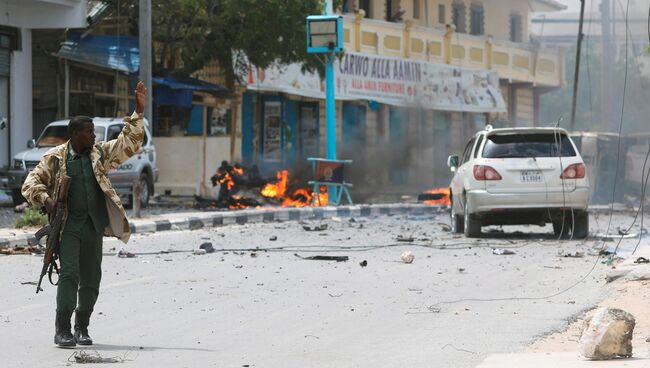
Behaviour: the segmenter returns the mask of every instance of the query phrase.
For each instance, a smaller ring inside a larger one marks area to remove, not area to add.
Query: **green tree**
[[[300,62],[309,70],[320,69],[320,63],[317,58],[306,53],[305,23],[307,15],[322,14],[323,2],[319,0],[171,0],[160,1],[153,2],[152,26],[155,45],[154,52],[157,69],[170,71],[182,75],[188,75],[202,68],[211,61],[216,61],[224,74],[227,86],[231,89],[235,84],[237,72],[246,67],[246,59],[258,67],[264,68],[276,62],[283,64]],[[340,7],[340,0],[334,4]]]

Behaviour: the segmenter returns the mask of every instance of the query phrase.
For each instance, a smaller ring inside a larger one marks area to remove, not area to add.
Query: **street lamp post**
[[[336,160],[336,127],[334,67],[335,53],[343,50],[343,20],[341,16],[333,14],[331,2],[327,1],[325,5],[325,15],[313,15],[307,17],[307,49],[308,53],[317,53],[324,54],[326,58],[326,125],[327,150],[327,159]],[[336,187],[328,186],[328,196],[331,198],[337,198]]]

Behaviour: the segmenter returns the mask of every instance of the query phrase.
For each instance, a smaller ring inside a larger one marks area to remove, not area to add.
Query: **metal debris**
[[[125,362],[125,359],[120,357],[113,357],[103,358],[96,350],[92,353],[88,353],[84,350],[79,351],[75,351],[68,359],[69,362],[74,362],[80,364],[108,363],[121,363]]]
[[[304,260],[315,260],[332,261],[341,262],[348,261],[349,257],[347,256],[321,256],[323,255],[305,257],[301,256],[294,252],[294,256]]]
[[[328,229],[328,224],[323,224],[319,225],[316,225],[312,227],[307,225],[303,225],[303,229],[307,231],[323,231]]]

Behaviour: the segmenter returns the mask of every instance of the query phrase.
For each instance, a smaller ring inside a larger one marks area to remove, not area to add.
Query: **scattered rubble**
[[[584,252],[577,251],[572,253],[571,252],[565,253],[560,252],[558,255],[558,256],[566,258],[583,258],[584,256]]]
[[[514,255],[515,253],[514,251],[506,249],[498,248],[496,248],[491,252],[495,255]]]
[[[366,267],[367,265],[367,260],[362,260],[364,261],[360,262],[360,266],[362,267]]]
[[[319,225],[316,225],[312,227],[307,225],[303,225],[303,229],[306,231],[323,231],[328,229],[328,224],[323,224]]]
[[[122,248],[118,251],[117,256],[120,258],[134,258],[137,256],[133,253],[129,252],[123,248]]]
[[[215,250],[211,242],[207,242],[200,245],[199,249],[204,250],[205,250],[206,253],[211,253],[215,252]]]
[[[579,341],[579,349],[582,356],[590,360],[607,360],[619,357],[632,357],[632,338],[635,325],[635,319],[631,314],[620,309],[610,308],[601,308],[585,321],[585,326]]]
[[[396,238],[396,241],[401,242],[406,242],[411,243],[415,241],[414,237],[411,236],[407,237],[400,235],[399,234]]]
[[[414,256],[412,252],[410,251],[404,251],[401,256],[401,260],[405,263],[409,264],[413,262],[414,260]]]

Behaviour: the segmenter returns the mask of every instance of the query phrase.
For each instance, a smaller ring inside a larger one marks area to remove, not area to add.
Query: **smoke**
[[[575,138],[588,165],[592,187],[592,202],[599,203],[621,202],[628,198],[637,196],[640,192],[643,173],[642,169],[650,138],[650,130],[647,119],[650,96],[650,66],[648,18],[649,0],[603,0],[603,6],[609,5],[609,16],[611,20],[607,28],[607,15],[600,12],[598,2],[591,0],[586,6],[577,100],[575,126],[571,126],[571,105],[576,56],[576,47],[578,27],[575,22],[575,37],[540,36],[542,42],[566,47],[566,86],[543,95],[540,102],[540,115],[542,126],[563,117],[562,127],[581,133],[579,138]],[[592,145],[596,150],[589,149]]]

